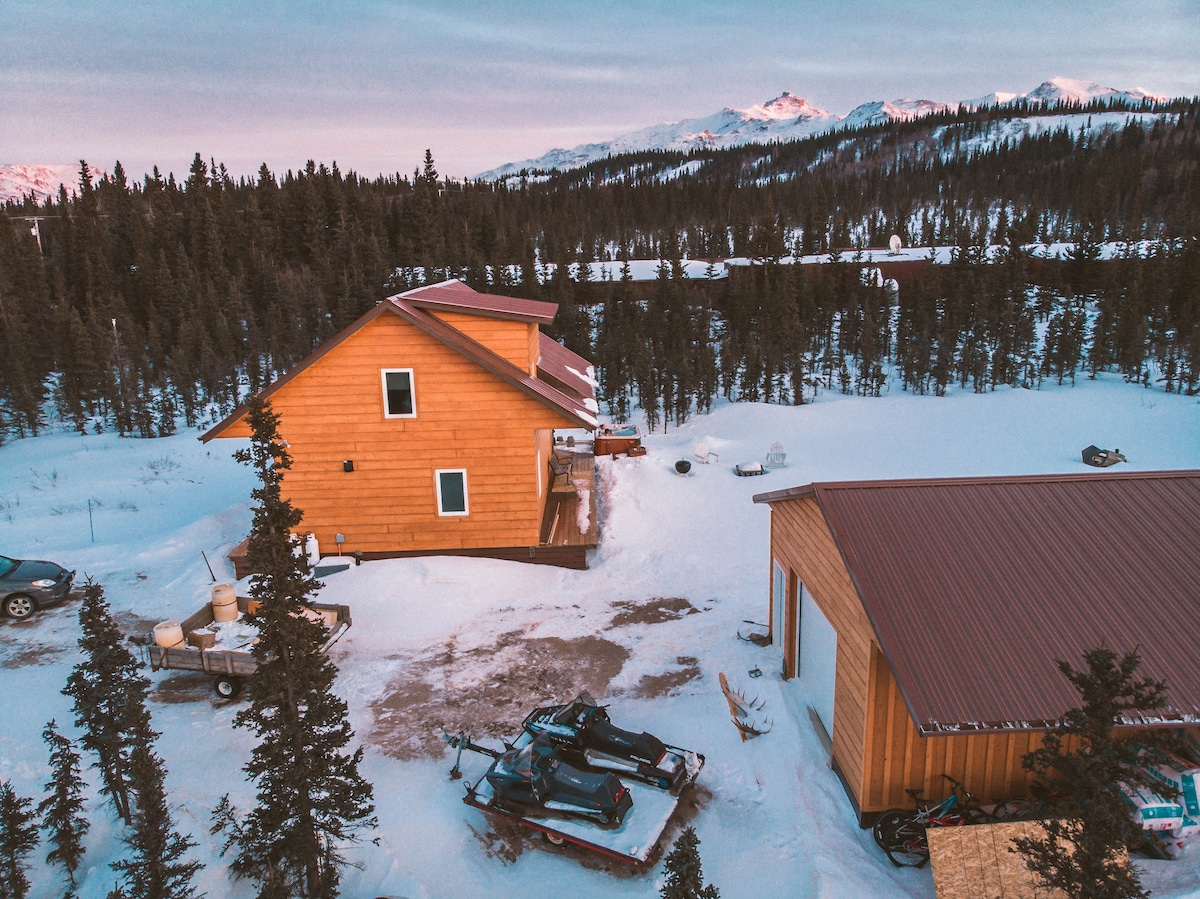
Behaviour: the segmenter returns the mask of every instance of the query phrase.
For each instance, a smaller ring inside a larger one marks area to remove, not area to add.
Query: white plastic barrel
[[[212,596],[211,601],[214,622],[225,622],[235,620],[238,616],[237,599],[235,589],[232,584],[225,583],[212,586]]]
[[[184,637],[180,620],[168,620],[156,624],[153,629],[154,639],[157,646],[171,648],[184,645]]]

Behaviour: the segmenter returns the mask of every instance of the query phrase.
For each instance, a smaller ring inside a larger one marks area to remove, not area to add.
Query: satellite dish
[[[892,235],[889,241],[889,247],[892,255],[897,255],[902,247],[902,241],[899,235]]]

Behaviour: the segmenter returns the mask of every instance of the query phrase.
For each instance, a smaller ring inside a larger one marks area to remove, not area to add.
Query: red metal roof
[[[580,397],[588,407],[596,411],[594,370],[590,362],[557,342],[545,334],[539,334],[539,358],[537,364],[539,375],[547,378],[560,386],[566,391]]]
[[[548,324],[554,319],[558,304],[489,294],[478,293],[463,282],[453,279],[435,284],[421,287],[403,293],[398,296],[414,307],[424,309],[440,309],[450,311],[458,311],[492,317],[519,320]]]
[[[1171,710],[1132,717],[1128,723],[1152,724],[1200,718],[1200,471],[1119,473],[1108,471],[1085,474],[925,480],[822,483],[757,495],[753,501],[772,504],[814,496],[831,531],[915,723],[923,733],[1044,727],[1081,700],[1056,666],[1059,659],[1081,668],[1083,653],[1102,644],[1119,653],[1138,647],[1142,660],[1140,675],[1166,680]]]

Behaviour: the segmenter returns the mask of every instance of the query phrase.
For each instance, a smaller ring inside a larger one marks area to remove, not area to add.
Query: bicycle
[[[873,828],[873,838],[896,867],[922,867],[929,862],[929,848],[925,830],[930,827],[960,826],[990,821],[990,816],[976,804],[973,795],[959,782],[945,773],[944,778],[952,784],[951,793],[939,802],[931,803],[923,799],[920,790],[906,790],[918,805],[917,810],[894,808],[881,813]]]

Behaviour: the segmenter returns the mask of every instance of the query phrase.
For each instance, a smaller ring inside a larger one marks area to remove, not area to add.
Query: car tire
[[[15,620],[23,620],[29,617],[37,608],[36,604],[32,598],[23,594],[12,594],[3,601],[3,612],[9,617]]]
[[[229,699],[235,698],[240,693],[241,687],[240,679],[236,677],[223,675],[215,678],[214,683],[214,690],[220,698]]]

